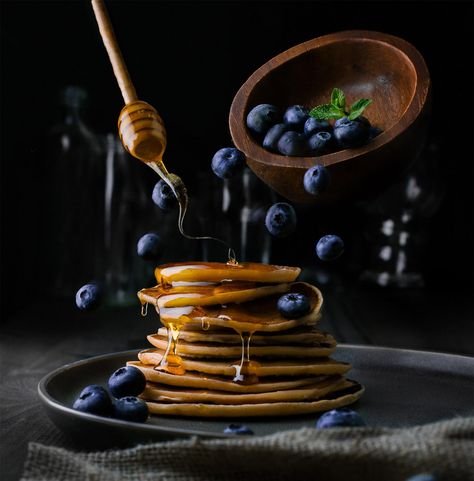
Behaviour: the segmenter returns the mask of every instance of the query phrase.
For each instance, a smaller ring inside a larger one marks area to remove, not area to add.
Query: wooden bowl
[[[266,183],[290,201],[325,204],[348,199],[364,198],[382,190],[400,175],[416,157],[421,149],[426,128],[430,101],[430,78],[424,59],[412,45],[399,38],[382,33],[367,31],[345,31],[316,38],[291,48],[270,60],[253,73],[236,94],[231,107],[229,119],[230,130],[235,146],[246,154],[248,166]],[[329,102],[333,87],[342,88],[349,104],[360,98],[372,98],[374,103],[363,114],[376,126],[384,130],[381,134],[364,146],[315,157],[296,157],[277,155],[262,148],[260,142],[246,126],[246,116],[253,107],[262,103],[274,104],[282,109],[294,104],[301,104],[310,107]],[[327,192],[319,196],[311,196],[303,189],[303,176],[306,170],[316,164],[324,164],[331,173],[331,185]]]

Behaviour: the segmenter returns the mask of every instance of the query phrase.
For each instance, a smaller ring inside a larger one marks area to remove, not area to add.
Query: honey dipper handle
[[[116,78],[123,97],[126,104],[137,101],[137,95],[121,52],[106,8],[103,0],[92,0],[92,5],[99,29],[102,38],[110,60]]]

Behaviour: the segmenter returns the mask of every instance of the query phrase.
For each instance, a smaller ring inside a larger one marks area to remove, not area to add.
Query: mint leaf
[[[372,103],[372,99],[360,99],[351,105],[348,118],[349,120],[353,120],[360,116],[362,114],[366,107],[367,107]]]
[[[331,99],[331,104],[335,107],[339,109],[344,110],[346,105],[346,101],[345,96],[342,90],[338,88],[334,88],[332,92]]]
[[[312,109],[309,113],[310,116],[319,120],[337,119],[343,117],[345,114],[343,109],[338,108],[331,104],[325,104],[316,107]]]

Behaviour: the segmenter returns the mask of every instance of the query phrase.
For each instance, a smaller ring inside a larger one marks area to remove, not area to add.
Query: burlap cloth
[[[422,426],[399,429],[377,428],[346,428],[319,430],[308,428],[278,433],[270,436],[207,440],[197,438],[144,445],[129,449],[87,453],[81,453],[30,443],[22,481],[116,481],[121,480],[132,481],[279,481],[283,480],[302,481],[362,480],[367,481],[401,481],[411,475],[422,472],[432,472],[441,481],[474,481],[474,417],[454,419]]]

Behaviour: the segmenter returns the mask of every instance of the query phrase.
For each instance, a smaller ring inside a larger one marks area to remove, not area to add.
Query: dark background
[[[433,109],[428,146],[429,177],[441,186],[432,196],[439,195],[440,203],[423,223],[423,248],[420,253],[420,265],[426,280],[426,292],[440,303],[444,293],[443,312],[472,319],[473,225],[472,113],[473,59],[473,10],[471,2],[265,2],[259,3],[227,2],[116,2],[109,2],[109,10],[126,60],[140,97],[155,106],[165,120],[168,133],[167,163],[171,170],[181,174],[194,196],[201,190],[195,173],[209,170],[210,159],[217,149],[231,144],[227,121],[230,104],[237,90],[255,69],[279,52],[310,38],[343,29],[371,29],[397,35],[413,43],[425,58],[432,77],[433,89]],[[42,270],[46,262],[54,271],[54,258],[45,257],[48,240],[48,212],[45,206],[45,175],[50,164],[44,146],[47,133],[60,118],[57,97],[60,90],[71,83],[83,86],[90,93],[85,117],[91,128],[99,134],[114,131],[122,100],[96,26],[89,2],[24,2],[2,1],[1,129],[1,289],[2,313],[7,317],[26,303],[48,300],[49,280]],[[347,257],[329,268],[350,282],[357,279],[370,248],[370,240],[363,233],[367,221],[364,208],[353,204],[321,212],[298,206],[300,220],[297,233],[291,240],[274,242],[273,262],[306,266],[316,265],[313,248],[316,235],[332,229],[343,234],[348,245]],[[152,171],[144,173],[146,190],[155,182]],[[176,260],[171,247],[166,254],[167,259]]]

